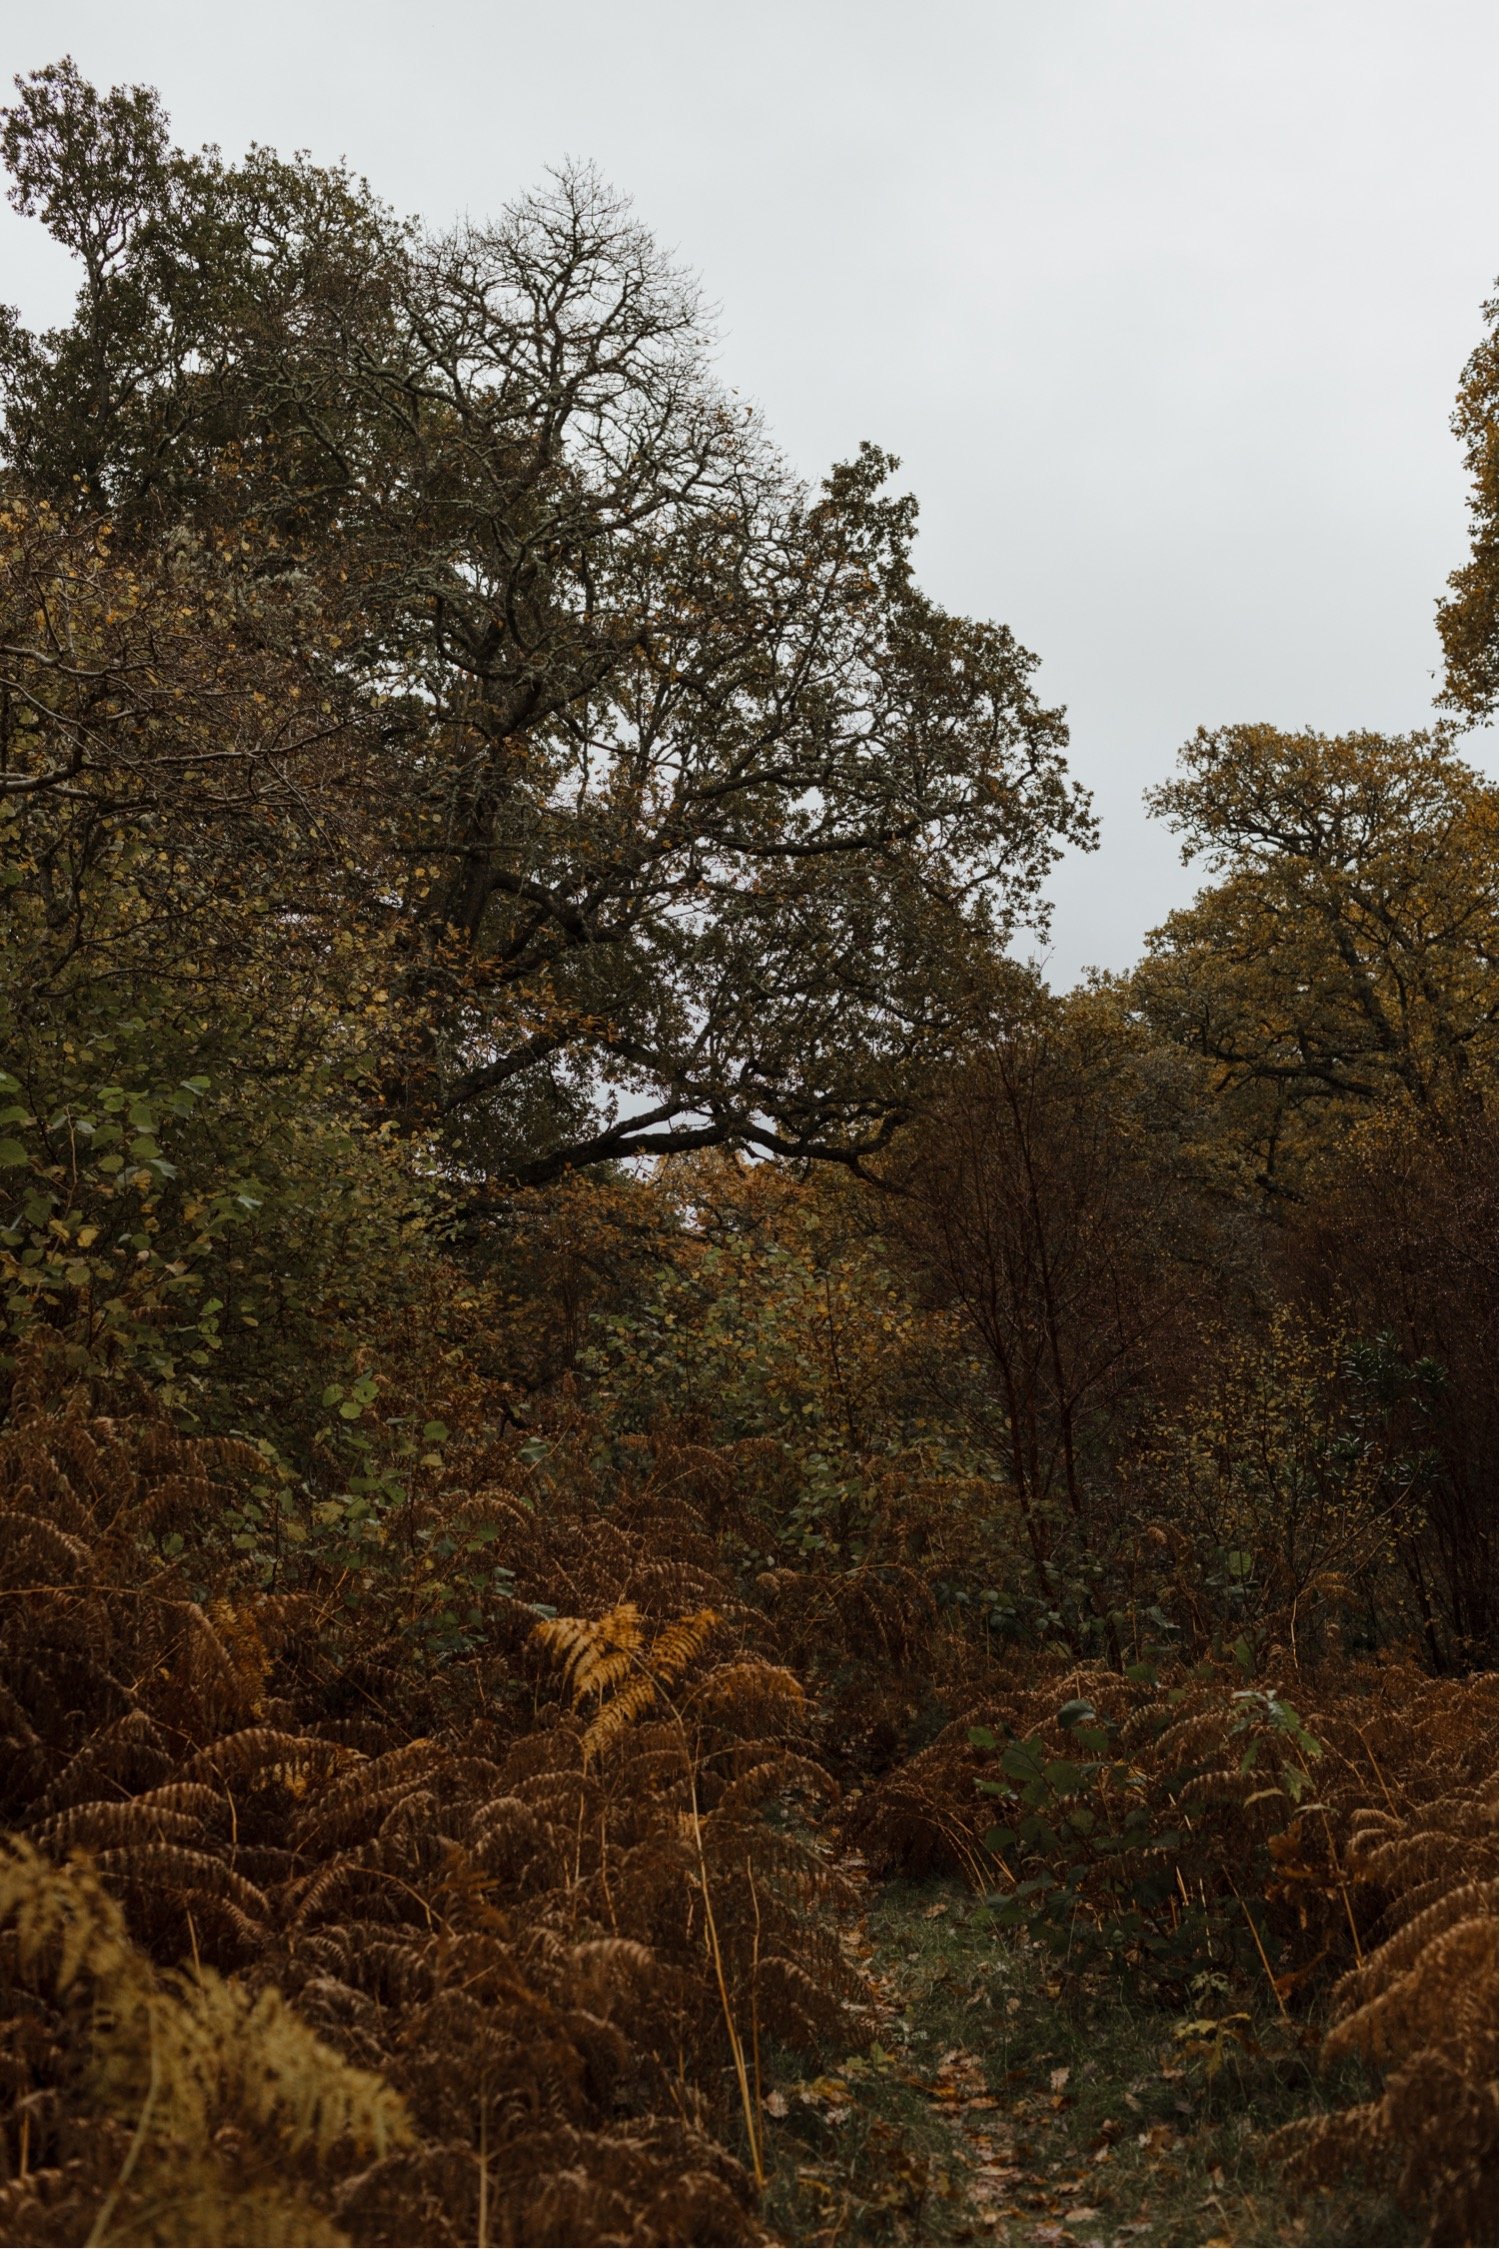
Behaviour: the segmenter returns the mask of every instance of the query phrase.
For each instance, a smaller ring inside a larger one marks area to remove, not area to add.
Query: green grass
[[[1225,1978],[1194,1995],[1198,2020],[1247,2015],[1220,2035],[1176,2036],[1182,2017],[1136,2001],[1111,1978],[1061,1980],[1051,1955],[990,1923],[982,1904],[952,1883],[892,1884],[873,1897],[864,1932],[881,2002],[867,2045],[806,2080],[772,2069],[766,2137],[770,2223],[783,2241],[828,2244],[1034,2243],[1400,2245],[1422,2236],[1378,2188],[1351,2180],[1336,2193],[1294,2192],[1260,2151],[1264,2135],[1291,2117],[1361,2097],[1359,2081],[1331,2082],[1316,2069],[1314,2041],[1280,2019],[1267,1994]]]

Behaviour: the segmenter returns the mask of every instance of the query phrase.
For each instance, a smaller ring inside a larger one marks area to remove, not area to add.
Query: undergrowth
[[[0,1668],[11,1845],[0,1909],[9,2093],[0,2229],[7,2240],[574,2242],[979,2240],[1477,2241],[1493,2189],[1493,1683],[1434,1679],[1409,1662],[1257,1677],[1245,1649],[1198,1664],[969,1663],[948,1690],[959,1711],[925,1748],[912,1704],[906,1754],[845,1794],[824,1752],[830,1712],[798,1670],[806,1607],[757,1606],[704,1518],[727,1505],[716,1465],[689,1446],[600,1447],[589,1417],[558,1418],[551,1438],[450,1434],[430,1494],[351,1571],[341,1522],[322,1536],[315,1502],[275,1582],[222,1530],[269,1474],[265,1451],[242,1440],[182,1437],[150,1406],[113,1418],[38,1354],[23,1363],[0,1440]],[[463,1633],[435,1638],[428,1555],[475,1553]],[[914,1669],[947,1627],[907,1622]]]
[[[1330,2075],[1319,2068],[1315,2036],[1285,2022],[1268,1996],[1230,1969],[1203,1977],[1185,2014],[1141,2000],[1128,1981],[1106,1971],[1062,1976],[1046,1946],[996,1929],[992,1908],[952,1879],[896,1880],[871,1893],[861,1941],[880,2007],[877,2036],[812,2079],[788,2078],[769,2145],[775,2157],[770,2208],[784,2239],[820,2243],[1417,2243],[1423,2230],[1382,2187],[1353,2172],[1311,2193],[1264,2160],[1264,2133],[1283,2119],[1321,2117],[1370,2089],[1366,2072],[1349,2063]]]

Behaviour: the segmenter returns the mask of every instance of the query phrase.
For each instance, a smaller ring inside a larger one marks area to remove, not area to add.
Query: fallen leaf
[[[1070,2066],[1062,2066],[1050,2072],[1049,2082],[1054,2093],[1061,2093],[1067,2085],[1071,2074]]]
[[[948,1908],[946,1902],[940,1901],[924,1910],[923,1917],[930,1919],[946,1915]]]
[[[1099,2208],[1083,2205],[1068,2210],[1064,2215],[1065,2223],[1070,2225],[1088,2223],[1098,2218],[1101,2214]]]
[[[810,2083],[794,2088],[798,2098],[811,2105],[830,2104],[847,2104],[850,2097],[849,2087],[845,2082],[828,2076],[822,2076]]]
[[[787,2117],[789,2106],[786,2095],[778,2090],[766,2094],[763,2105],[767,2114],[779,2119]]]

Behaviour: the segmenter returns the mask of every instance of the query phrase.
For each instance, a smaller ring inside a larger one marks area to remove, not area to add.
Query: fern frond
[[[647,1660],[647,1667],[658,1680],[668,1684],[678,1677],[701,1652],[719,1619],[717,1611],[705,1607],[669,1623],[653,1640]]]
[[[649,1676],[634,1678],[603,1706],[584,1731],[582,1738],[582,1749],[586,1761],[594,1760],[655,1702],[658,1692],[656,1681]]]
[[[757,1732],[768,1725],[788,1726],[797,1722],[807,1709],[807,1697],[800,1681],[788,1668],[757,1659],[739,1659],[718,1665],[695,1686],[685,1707],[707,1718],[722,1718],[743,1727],[748,1722]]]
[[[201,1782],[213,1777],[230,1784],[243,1784],[264,1777],[279,1780],[291,1772],[306,1772],[311,1779],[365,1762],[358,1751],[310,1735],[290,1733],[261,1724],[226,1734],[195,1753],[183,1766],[181,1778]]]
[[[629,1670],[629,1659],[640,1647],[644,1636],[636,1603],[623,1601],[595,1621],[576,1616],[545,1619],[534,1628],[532,1637],[559,1660],[576,1708],[590,1692],[598,1692]]]
[[[329,2160],[342,2148],[379,2154],[411,2133],[405,2107],[378,2077],[347,2064],[302,2023],[273,1988],[254,1994],[207,1971],[160,1976],[127,1936],[119,1908],[84,1861],[57,1867],[23,1842],[0,1845],[0,1922],[13,1926],[22,1971],[46,1979],[60,1998],[85,1982],[90,1987],[92,2035],[88,2080],[101,2111],[132,2128],[134,2159],[120,2173],[94,2224],[101,2239],[118,2201],[120,2222],[131,2211],[129,2239],[192,2240],[205,2207],[224,2213],[216,2239],[239,2238],[257,2194],[270,2196],[286,2239],[337,2240],[314,2207],[286,2183],[249,2189],[223,2172],[219,2138],[227,2125],[284,2151]]]
[[[149,1796],[125,1800],[99,1801],[74,1806],[42,1823],[35,1831],[35,1841],[50,1854],[60,1856],[75,1848],[93,1851],[120,1849],[144,1842],[195,1843],[204,1835],[201,1814],[150,1803]]]

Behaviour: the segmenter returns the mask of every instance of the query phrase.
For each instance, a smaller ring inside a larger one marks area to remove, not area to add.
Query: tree
[[[1346,1337],[1344,1384],[1352,1419],[1364,1421],[1384,1459],[1384,1482],[1398,1492],[1407,1517],[1398,1550],[1434,1663],[1493,1664],[1496,1632],[1495,1501],[1497,1478],[1494,1382],[1497,1351],[1496,1180],[1493,1113],[1474,1107],[1452,1117],[1387,1106],[1361,1117],[1321,1154],[1285,1243],[1287,1279],[1306,1305]]]
[[[1198,732],[1181,754],[1180,776],[1150,793],[1148,803],[1184,836],[1183,858],[1201,855],[1223,879],[1151,934],[1148,955],[1132,980],[1136,1001],[1159,1029],[1210,1059],[1223,1092],[1240,1103],[1268,1185],[1290,1186],[1308,1133],[1333,1106],[1399,1096],[1424,1109],[1476,1099],[1492,1065],[1495,1021],[1495,793],[1443,736],[1283,734],[1265,725]]]
[[[957,1311],[988,1374],[1002,1435],[999,1447],[1029,1543],[1039,1594],[1060,1606],[1067,1629],[1081,1579],[1088,1599],[1118,1520],[1113,1469],[1135,1408],[1186,1337],[1202,1326],[1207,1301],[1229,1290],[1237,1255],[1208,1189],[1220,1159],[1205,1142],[1200,1075],[1186,1059],[1127,1018],[1108,990],[1058,1002],[1040,991],[959,1073],[898,1153],[890,1183],[900,1188],[904,1229],[933,1301]]]
[[[915,505],[884,489],[896,463],[869,447],[810,496],[789,477],[749,412],[716,385],[697,297],[592,174],[571,172],[491,226],[434,238],[396,220],[345,174],[256,152],[241,166],[171,151],[155,98],[139,89],[98,96],[66,62],[24,81],[2,136],[20,209],[37,212],[84,264],[73,326],[39,339],[12,322],[0,356],[12,477],[59,508],[105,508],[125,545],[190,535],[253,590],[258,606],[317,603],[321,700],[369,746],[356,786],[310,803],[311,820],[349,843],[337,880],[350,927],[380,928],[392,945],[391,1028],[368,1098],[412,1134],[436,1132],[482,1208],[495,1189],[642,1152],[721,1143],[858,1163],[887,1142],[925,1076],[951,1058],[1012,934],[1043,919],[1039,884],[1063,841],[1092,839],[1086,799],[1064,776],[1062,719],[1034,696],[1031,658],[1004,628],[952,617],[922,596],[911,573]]]
[[[297,1398],[333,1305],[392,1308],[408,1279],[393,1254],[415,1202],[411,1171],[385,1137],[360,1129],[360,1090],[376,1066],[390,953],[378,926],[345,927],[337,877],[347,849],[332,820],[365,745],[321,694],[316,601],[257,601],[254,586],[189,534],[125,555],[97,521],[70,522],[12,492],[0,508],[0,1381],[13,1375],[16,1337],[43,1332],[79,1369],[133,1369],[172,1407],[242,1427],[268,1389]]]
[[[1445,677],[1437,702],[1475,723],[1494,718],[1497,694],[1497,637],[1500,633],[1500,523],[1497,519],[1497,299],[1491,299],[1484,309],[1486,332],[1465,365],[1451,425],[1463,444],[1465,465],[1471,480],[1469,502],[1471,559],[1449,577],[1450,595],[1438,601],[1437,620],[1445,657]]]

